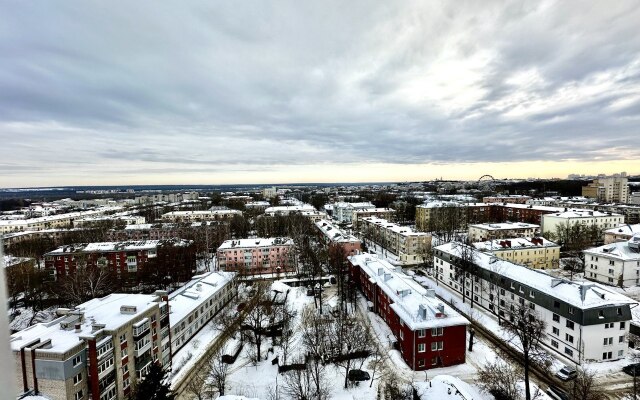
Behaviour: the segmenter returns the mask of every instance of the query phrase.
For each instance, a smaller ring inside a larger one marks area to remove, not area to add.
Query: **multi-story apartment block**
[[[640,191],[635,192],[631,193],[629,197],[630,197],[629,203],[636,205],[640,205]]]
[[[122,207],[106,207],[96,210],[86,211],[52,215],[27,219],[14,219],[0,220],[0,234],[4,234],[25,231],[38,231],[50,229],[71,228],[76,220],[92,216],[101,215],[105,213],[119,211]]]
[[[333,216],[338,222],[343,223],[351,223],[353,219],[353,213],[356,211],[371,210],[377,208],[372,203],[368,202],[351,203],[347,202],[336,202],[333,207]]]
[[[307,212],[315,212],[316,210],[312,205],[308,204],[301,204],[297,205],[291,205],[275,206],[266,208],[264,212],[264,216],[272,217],[277,216],[287,216],[293,214],[301,214]]]
[[[216,256],[218,265],[221,270],[236,272],[241,276],[252,276],[256,275],[290,273],[297,271],[297,265],[293,240],[289,238],[256,238],[254,239],[244,239],[228,240],[224,242],[217,250]]]
[[[366,217],[375,217],[387,220],[391,220],[396,213],[394,209],[388,208],[371,208],[363,210],[359,209],[352,211],[352,226],[354,230],[358,231],[361,227],[361,220]]]
[[[617,174],[607,177],[599,177],[587,185],[582,188],[582,196],[590,198],[594,198],[602,202],[624,203],[628,203],[629,199],[629,194],[628,177],[624,174]]]
[[[542,216],[542,231],[543,235],[551,233],[556,234],[559,228],[562,229],[577,224],[581,224],[585,226],[594,226],[602,230],[606,230],[618,226],[624,222],[624,216],[613,213],[607,213],[596,211],[575,209],[571,210],[564,209],[564,211],[550,214],[546,214]]]
[[[453,201],[435,201],[416,206],[416,228],[423,231],[436,231],[443,228],[459,230],[466,229],[469,223],[478,223],[488,221],[492,219],[492,215],[495,205],[483,203],[460,203]]]
[[[585,278],[611,285],[626,287],[640,285],[640,233],[637,233],[627,241],[610,243],[599,247],[584,250],[585,260]]]
[[[185,282],[194,274],[196,265],[195,250],[192,241],[179,239],[164,240],[82,243],[62,246],[44,255],[45,261],[45,269],[55,275],[57,279],[74,273],[78,267],[109,268],[124,285],[136,284],[146,268],[154,268],[161,264],[171,266],[172,279],[176,282]]]
[[[474,248],[486,253],[492,254],[501,259],[506,260],[532,268],[539,268],[543,269],[552,268],[558,268],[560,256],[560,245],[557,244],[541,237],[522,237],[518,238],[505,238],[473,243]]]
[[[112,215],[107,216],[102,216],[86,217],[74,220],[74,227],[81,228],[87,228],[99,226],[103,225],[110,222],[116,223],[129,224],[143,224],[147,221],[144,216],[136,215]]]
[[[211,272],[196,276],[189,282],[169,295],[169,311],[171,344],[164,344],[170,348],[173,355],[190,340],[216,315],[225,307],[236,294],[235,280],[235,273],[219,271]]]
[[[361,241],[353,235],[346,233],[336,226],[327,220],[320,220],[315,222],[315,225],[319,232],[325,244],[339,246],[342,250],[345,257],[357,254],[361,251]]]
[[[562,212],[566,208],[547,206],[542,206],[527,204],[504,204],[500,205],[493,205],[492,207],[491,214],[495,221],[509,221],[524,222],[536,224],[541,224],[542,217],[547,214]]]
[[[374,255],[367,253],[349,257],[350,271],[350,278],[360,289],[371,305],[373,311],[379,314],[392,331],[398,344],[402,357],[409,367],[414,370],[423,370],[465,363],[466,339],[466,327],[469,322],[454,310],[437,299],[434,291],[423,288],[409,276],[404,274],[399,267],[395,267],[385,260],[379,259]]]
[[[126,398],[137,381],[146,376],[152,361],[166,366],[171,356],[170,348],[161,350],[169,341],[169,311],[166,292],[158,292],[154,295],[134,294],[113,294],[86,302],[73,309],[57,309],[58,318],[50,322],[37,324],[11,335],[10,344],[16,371],[17,385],[21,393],[41,394],[53,400],[108,400]]]
[[[189,211],[173,211],[162,215],[163,220],[171,222],[187,222],[210,221],[225,221],[233,219],[236,216],[241,216],[242,212],[238,210],[224,209],[215,209],[217,210]]]
[[[621,225],[617,227],[609,229],[604,232],[604,244],[608,244],[616,242],[627,241],[633,237],[636,234],[640,233],[640,224],[636,224],[634,225]]]
[[[426,252],[430,248],[432,236],[428,233],[415,231],[409,227],[398,225],[376,217],[364,217],[361,222],[362,227],[361,229],[363,237],[368,239],[380,245],[388,251],[397,255],[399,261],[405,265],[414,265],[423,263]]]
[[[268,199],[276,197],[277,193],[276,187],[267,187],[269,188],[265,188],[262,190],[262,194],[264,198]]]
[[[628,346],[627,337],[632,316],[631,309],[637,302],[611,289],[596,283],[575,282],[553,277],[539,270],[532,269],[476,251],[461,243],[452,242],[434,248],[435,278],[442,284],[460,294],[464,293],[469,301],[487,310],[499,319],[508,318],[515,304],[526,305],[534,310],[546,323],[548,329],[542,342],[548,350],[574,362],[616,360],[625,358]],[[459,266],[466,265],[471,261],[475,267],[464,272]]]
[[[166,240],[174,238],[191,238],[195,235],[200,234],[211,234],[212,239],[214,237],[213,232],[217,231],[227,224],[222,221],[205,221],[203,222],[179,223],[132,224],[134,225],[127,225],[124,229],[118,230],[114,229],[107,232],[107,239],[114,241]]]
[[[534,236],[540,232],[540,225],[518,222],[506,222],[504,223],[495,223],[473,224],[468,226],[468,233],[469,241],[476,242],[499,239],[503,239],[515,237],[530,237]]]
[[[510,196],[491,196],[483,197],[483,203],[499,203],[506,204],[504,203],[519,204],[524,204],[528,202],[531,198],[530,196],[518,195],[512,195]]]

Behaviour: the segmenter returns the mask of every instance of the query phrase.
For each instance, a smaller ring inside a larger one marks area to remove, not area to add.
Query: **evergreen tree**
[[[148,373],[139,383],[136,389],[134,400],[173,400],[175,396],[171,391],[166,375],[166,371],[158,363],[152,363]]]

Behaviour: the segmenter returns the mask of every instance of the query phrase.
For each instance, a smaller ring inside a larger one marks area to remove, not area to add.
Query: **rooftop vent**
[[[137,307],[135,306],[122,305],[120,308],[120,310],[121,314],[125,314],[130,315],[135,314],[137,311]]]

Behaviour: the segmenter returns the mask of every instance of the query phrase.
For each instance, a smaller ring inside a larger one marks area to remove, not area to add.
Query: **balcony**
[[[150,350],[152,345],[152,341],[148,340],[147,342],[143,344],[141,342],[140,347],[136,346],[136,350],[134,352],[134,357],[138,358],[145,354],[148,350]]]

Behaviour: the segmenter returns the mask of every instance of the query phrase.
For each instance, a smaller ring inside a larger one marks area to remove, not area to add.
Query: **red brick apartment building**
[[[373,311],[380,315],[393,332],[402,356],[407,365],[414,370],[424,370],[464,363],[466,354],[466,328],[469,322],[454,310],[436,299],[434,291],[425,289],[398,268],[372,254],[362,254],[349,257],[350,278],[361,290]]]
[[[171,277],[173,281],[187,282],[195,272],[196,267],[195,250],[192,242],[180,239],[173,239],[169,240],[159,240],[112,242],[82,243],[62,246],[45,254],[45,269],[51,272],[58,279],[73,274],[80,264],[89,267],[108,268],[120,279],[128,284],[136,284],[146,269],[170,266]]]

